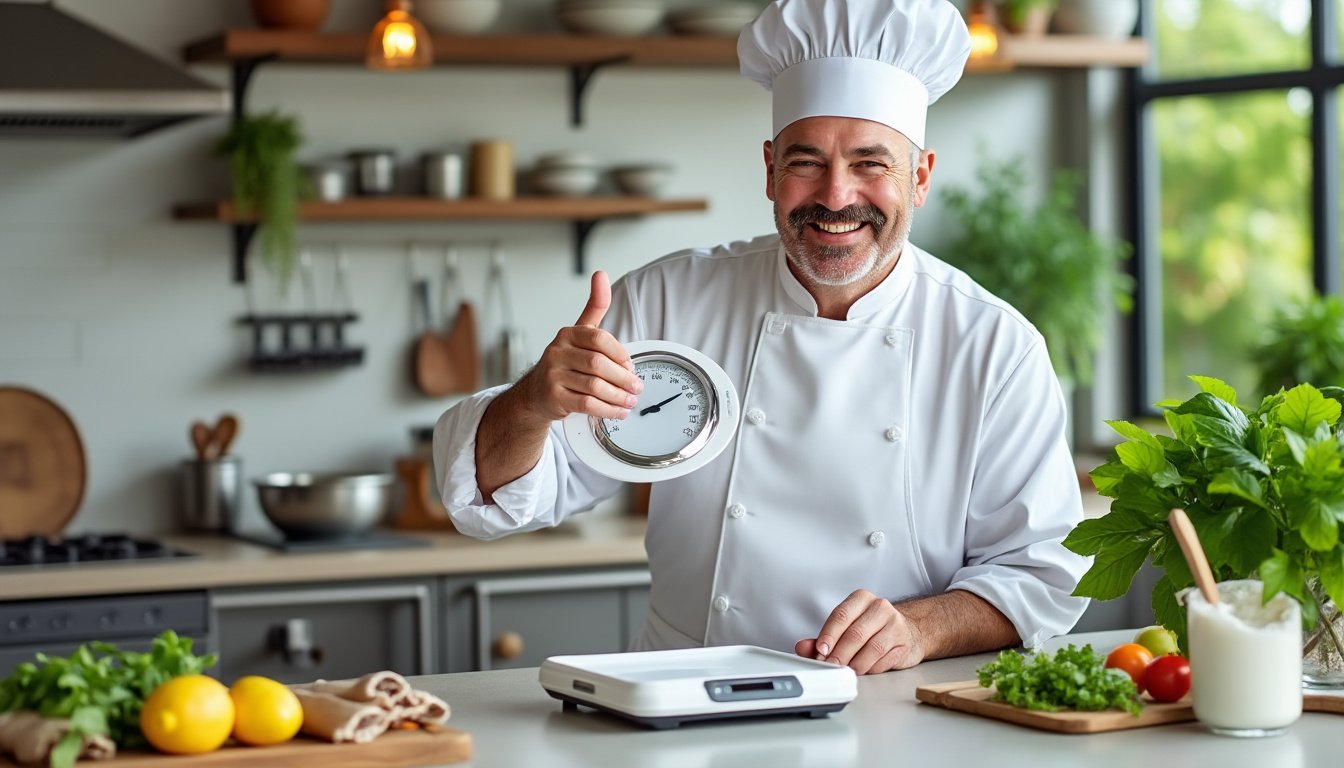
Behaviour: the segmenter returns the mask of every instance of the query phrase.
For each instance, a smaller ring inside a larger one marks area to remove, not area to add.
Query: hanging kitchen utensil
[[[18,387],[0,387],[0,538],[17,538],[33,535],[58,536],[78,509],[84,495],[87,465],[83,445],[73,422],[67,413],[51,400],[36,392]]]
[[[445,250],[441,290],[441,308],[444,318],[443,331],[438,335],[450,362],[453,375],[452,393],[470,393],[479,389],[480,369],[475,312],[471,304],[465,298],[458,269],[456,249],[450,243]]]
[[[513,382],[522,372],[527,363],[524,338],[515,321],[503,265],[502,247],[496,242],[490,245],[490,262],[485,293],[485,314],[488,319],[485,354],[488,383],[494,385]]]
[[[452,364],[442,343],[432,327],[432,315],[430,305],[430,284],[428,280],[415,280],[413,298],[418,304],[422,327],[414,346],[413,357],[413,376],[416,387],[424,394],[431,397],[439,397],[449,392],[453,384]]]

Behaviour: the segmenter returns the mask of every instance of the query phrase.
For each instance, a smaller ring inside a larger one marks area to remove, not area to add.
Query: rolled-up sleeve
[[[484,500],[477,481],[476,448],[478,426],[489,404],[510,386],[505,384],[468,396],[441,415],[437,421],[433,441],[433,457],[442,501],[459,532],[481,539],[494,539],[513,533],[554,527],[576,512],[584,511],[619,491],[622,484],[586,468],[569,447],[560,420],[552,423],[539,460],[527,473],[494,491],[492,503]],[[627,329],[633,326],[633,307],[620,282],[613,290],[613,305],[603,324],[619,338],[629,338]]]
[[[1047,638],[1068,632],[1081,616],[1089,601],[1071,595],[1090,561],[1063,548],[1062,540],[1082,518],[1081,494],[1072,457],[1065,438],[1066,407],[1043,343],[1032,345],[987,407],[980,440],[965,534],[966,562],[954,575],[949,588],[967,590],[990,602],[1012,622],[1025,646],[1035,647]]]

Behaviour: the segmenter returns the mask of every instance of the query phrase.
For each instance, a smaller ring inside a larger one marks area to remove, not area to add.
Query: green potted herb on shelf
[[[1258,368],[1260,393],[1272,393],[1279,389],[1310,381],[1319,384],[1344,385],[1344,300],[1337,296],[1312,296],[1293,305],[1279,310],[1270,324],[1266,340],[1254,351],[1252,359]]]
[[[282,285],[286,285],[294,270],[296,260],[295,237],[299,200],[306,195],[307,184],[296,159],[296,151],[303,141],[296,118],[271,111],[265,114],[244,116],[234,122],[229,131],[216,145],[216,152],[228,158],[231,170],[234,204],[240,217],[257,219],[260,225],[259,242],[261,260],[272,270]]]
[[[1110,459],[1090,473],[1098,493],[1113,500],[1108,514],[1080,522],[1062,543],[1073,552],[1095,558],[1075,590],[1076,595],[1109,601],[1127,593],[1138,570],[1149,560],[1165,572],[1152,589],[1152,607],[1159,623],[1177,632],[1185,647],[1186,619],[1176,593],[1195,583],[1167,519],[1171,508],[1183,508],[1193,524],[1217,581],[1254,577],[1263,580],[1265,600],[1283,591],[1300,601],[1305,625],[1311,628],[1305,648],[1304,677],[1318,684],[1344,683],[1344,629],[1335,605],[1344,601],[1344,543],[1340,536],[1344,515],[1344,444],[1341,440],[1341,405],[1344,389],[1303,384],[1265,398],[1256,406],[1240,407],[1235,390],[1219,379],[1191,376],[1202,392],[1187,400],[1159,403],[1173,437],[1151,433],[1127,421],[1107,422],[1123,438]]]
[[[1132,279],[1119,268],[1129,252],[1128,243],[1106,239],[1091,232],[1077,214],[1075,196],[1080,181],[1076,172],[1066,169],[1058,171],[1043,202],[1033,209],[1024,204],[1026,182],[1020,157],[1000,163],[986,160],[976,174],[981,188],[975,194],[957,187],[944,192],[945,201],[956,220],[957,236],[938,250],[944,258],[1021,312],[1044,336],[1057,375],[1065,383],[1087,386],[1091,382],[1094,356],[1099,347],[1109,299],[1121,312],[1130,310]]]
[[[1005,28],[1013,34],[1034,36],[1046,34],[1052,16],[1059,4],[1059,0],[1002,0],[1002,18]]]

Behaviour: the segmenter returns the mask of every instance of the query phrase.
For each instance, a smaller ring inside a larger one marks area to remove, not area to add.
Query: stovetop
[[[195,553],[177,549],[154,539],[137,538],[123,533],[89,533],[58,538],[35,535],[14,539],[0,539],[0,567],[15,566],[69,566],[83,564],[100,564],[159,560],[166,561],[195,557]]]

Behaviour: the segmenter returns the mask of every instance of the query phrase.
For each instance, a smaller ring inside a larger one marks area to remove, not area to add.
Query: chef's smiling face
[[[927,195],[934,156],[932,151],[920,151],[906,137],[888,126],[862,119],[833,117],[810,117],[792,123],[763,148],[767,170],[767,197],[774,202],[776,223],[791,266],[804,282],[825,286],[848,286],[865,290],[879,283],[893,268],[910,231],[913,209],[922,206]]]

